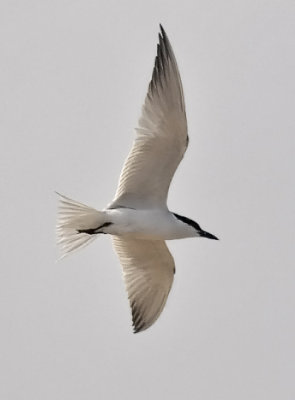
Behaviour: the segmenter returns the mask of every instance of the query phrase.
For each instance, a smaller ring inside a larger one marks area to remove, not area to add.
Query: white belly
[[[163,240],[178,239],[192,236],[192,234],[183,223],[179,222],[174,216],[174,215],[167,210],[136,210],[124,208],[119,208],[121,209],[105,210],[112,224],[107,228],[106,232],[114,235],[131,237],[140,239],[159,240]]]

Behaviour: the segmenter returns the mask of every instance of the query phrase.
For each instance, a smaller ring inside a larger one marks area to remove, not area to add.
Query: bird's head
[[[200,237],[204,237],[210,239],[219,240],[216,236],[210,233],[203,230],[198,223],[188,218],[174,213],[174,216],[179,220],[191,227],[194,230],[195,236]]]

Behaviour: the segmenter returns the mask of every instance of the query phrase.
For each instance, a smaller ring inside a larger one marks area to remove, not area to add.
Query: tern
[[[187,122],[182,84],[175,56],[166,33],[160,24],[159,41],[151,80],[136,131],[136,135],[130,152],[123,167],[114,199],[102,212],[60,194],[60,200],[57,225],[58,242],[63,256],[91,242],[101,234],[109,234],[123,270],[123,275],[131,309],[134,333],[146,330],[158,319],[164,307],[173,282],[175,271],[174,260],[165,242],[167,240],[195,237],[202,237],[218,240],[216,236],[203,230],[198,223],[189,218],[169,211],[167,204],[168,190],[174,174],[188,146]]]

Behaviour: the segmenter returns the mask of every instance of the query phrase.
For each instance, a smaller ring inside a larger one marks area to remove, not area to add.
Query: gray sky
[[[257,0],[243,1],[90,1],[29,1],[2,1],[0,7],[1,72],[0,76],[1,178],[1,248],[0,313],[1,319],[0,398],[5,400],[152,399],[253,400],[293,400],[295,396],[294,369],[295,354],[294,293],[294,104],[294,35],[294,1]],[[152,70],[155,55],[159,22],[163,23],[175,51],[184,86],[190,137],[190,146],[171,186],[169,201],[171,210],[195,219],[205,229],[221,238],[220,242],[190,239],[168,243],[176,262],[176,279],[163,314],[152,328],[138,335],[132,335],[130,312],[117,258],[107,237],[102,237],[90,246],[58,263],[55,245],[56,190],[95,207],[103,208],[113,197],[121,167],[130,147]]]

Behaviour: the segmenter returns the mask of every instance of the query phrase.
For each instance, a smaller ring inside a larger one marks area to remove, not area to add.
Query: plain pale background
[[[0,398],[4,400],[149,399],[256,400],[295,400],[294,368],[295,355],[294,292],[294,72],[295,2],[278,0],[222,1],[98,1],[84,0],[28,1],[2,1],[0,5],[1,187],[1,276],[0,281],[1,345]],[[102,237],[89,247],[60,262],[56,262],[55,227],[57,200],[54,189],[97,208],[103,208],[113,197],[121,167],[130,147],[152,70],[155,55],[159,21],[167,31],[178,61],[184,87],[191,144],[171,186],[169,209],[196,220],[205,229],[221,238],[220,242],[192,239],[168,243],[176,261],[176,279],[163,314],[150,331],[132,335],[130,312],[117,258],[107,237]]]

